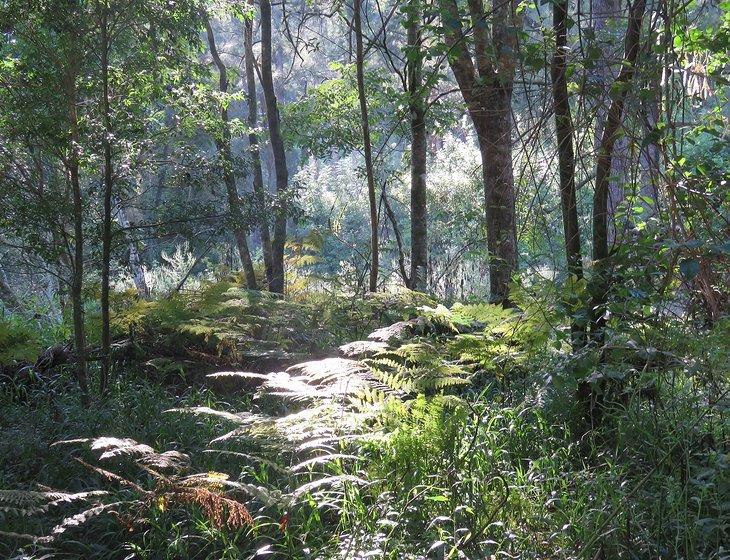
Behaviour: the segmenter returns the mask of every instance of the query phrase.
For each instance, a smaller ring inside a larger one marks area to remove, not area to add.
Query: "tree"
[[[231,134],[226,99],[221,101],[220,115],[221,125],[220,133],[216,135],[215,142],[220,161],[228,199],[229,213],[232,221],[233,231],[247,284],[248,289],[257,289],[256,277],[246,237],[243,221],[243,214],[236,184],[231,146]],[[224,95],[228,93],[228,81],[226,68],[218,52],[213,31],[207,13],[202,12],[210,52],[219,74],[219,91]]]
[[[555,36],[555,50],[551,64],[551,75],[556,136],[559,165],[560,194],[564,239],[568,273],[571,277],[571,281],[583,279],[583,269],[575,183],[575,159],[573,143],[573,127],[567,81],[567,56],[568,52],[567,39],[568,0],[556,0],[553,4],[553,25]],[[573,319],[571,323],[572,338],[575,345],[582,345],[584,338],[584,328]]]
[[[421,28],[422,12],[420,0],[410,0],[406,10],[408,99],[409,103],[411,138],[411,266],[409,288],[424,292],[427,288],[428,244],[427,186],[426,182],[427,162],[427,133],[425,117],[425,94],[422,76],[423,62]]]
[[[102,319],[100,393],[104,393],[108,385],[111,353],[110,311],[109,304],[112,228],[113,167],[111,141],[112,143],[112,129],[109,99],[109,57],[110,45],[108,16],[110,11],[106,0],[102,2],[96,1],[96,10],[100,32],[101,72],[102,91],[101,98],[101,112],[104,132],[103,137],[104,162],[103,184],[102,259],[101,284],[101,311]]]
[[[248,135],[250,156],[252,161],[253,183],[253,189],[256,200],[259,220],[259,228],[267,280],[270,286],[274,280],[272,247],[266,209],[267,202],[262,170],[257,130],[258,126],[258,108],[255,75],[255,62],[253,48],[253,25],[252,18],[246,17],[244,23],[244,48],[248,111],[247,120],[249,131]]]
[[[275,168],[277,197],[272,245],[272,279],[269,290],[284,294],[285,277],[284,264],[284,251],[286,239],[288,172],[276,94],[274,88],[272,68],[272,21],[271,4],[269,0],[260,0],[261,22],[261,82],[264,95],[269,133]]]
[[[491,12],[491,41],[482,0],[469,0],[468,10],[473,36],[473,56],[470,51],[457,0],[439,0],[446,48],[449,62],[477,134],[482,162],[487,233],[487,245],[489,253],[490,300],[507,304],[509,300],[509,283],[518,266],[514,183],[512,163],[512,114],[511,105],[517,48],[517,32],[521,26],[521,19],[517,12],[517,0],[494,0]]]
[[[377,291],[378,266],[378,251],[379,247],[378,238],[378,214],[375,190],[375,182],[367,103],[364,78],[364,60],[363,37],[361,19],[361,0],[355,0],[353,8],[353,30],[355,34],[356,46],[356,72],[361,120],[366,177],[367,183],[369,206],[371,235],[370,252],[369,292]]]
[[[611,100],[597,155],[595,187],[593,201],[593,215],[592,224],[594,269],[592,312],[593,316],[591,329],[600,340],[605,320],[604,307],[610,285],[608,264],[609,252],[608,207],[610,180],[614,147],[623,119],[624,104],[635,72],[635,68],[640,48],[640,39],[643,17],[646,4],[645,0],[636,0],[629,10],[628,25],[624,43],[624,57],[620,73],[612,90]]]

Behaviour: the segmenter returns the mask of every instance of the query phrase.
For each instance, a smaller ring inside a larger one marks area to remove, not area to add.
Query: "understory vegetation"
[[[147,302],[120,300],[113,320],[120,341],[119,376],[96,408],[84,408],[64,366],[50,377],[6,379],[2,386],[2,554],[12,557],[141,558],[359,558],[486,557],[504,555],[523,558],[724,558],[730,531],[730,456],[728,452],[728,320],[699,336],[690,336],[685,324],[671,320],[647,331],[622,321],[603,361],[594,348],[572,353],[554,301],[544,299],[544,286],[519,289],[520,312],[488,304],[439,305],[416,293],[381,294],[355,302],[333,297],[286,303],[221,280],[178,299]],[[588,377],[596,389],[588,401],[577,401],[578,385]],[[23,350],[15,347],[15,359],[23,360]]]

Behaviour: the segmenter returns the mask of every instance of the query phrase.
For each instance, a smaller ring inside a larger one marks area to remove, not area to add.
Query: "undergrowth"
[[[446,307],[425,303],[414,318],[374,332],[368,352],[357,359],[332,358],[307,362],[273,373],[225,372],[220,377],[245,381],[248,389],[225,401],[206,390],[182,390],[124,378],[101,407],[85,411],[67,391],[9,404],[0,467],[2,489],[41,492],[37,494],[0,493],[7,555],[23,549],[30,558],[59,553],[76,558],[538,558],[685,558],[717,560],[730,556],[730,482],[727,318],[708,330],[665,320],[652,329],[626,321],[608,335],[605,347],[571,351],[569,328],[548,305],[532,305],[526,290],[519,311],[481,304]],[[233,321],[244,295],[234,287],[220,288],[180,307],[187,315],[164,311],[181,323],[200,315]],[[579,386],[588,383],[600,416],[575,397]],[[296,305],[317,308],[313,302],[285,305],[281,320]],[[333,312],[352,318],[353,310],[336,308]],[[80,439],[49,446],[71,434]],[[395,319],[414,317],[400,308]],[[46,462],[35,468],[37,454]],[[276,307],[273,297],[262,305]]]

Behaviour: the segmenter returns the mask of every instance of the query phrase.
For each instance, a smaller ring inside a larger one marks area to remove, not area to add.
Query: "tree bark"
[[[87,371],[86,348],[83,301],[84,244],[83,221],[83,198],[79,175],[79,139],[77,105],[77,63],[71,55],[65,77],[65,83],[67,107],[69,122],[69,151],[66,163],[68,178],[71,187],[73,203],[74,241],[71,293],[73,313],[75,360],[75,374],[81,390],[82,403],[87,407],[90,403],[90,398]]]
[[[255,76],[253,45],[253,22],[249,18],[244,23],[245,74],[246,72],[248,113],[247,121],[249,126],[248,138],[253,172],[253,191],[258,205],[259,227],[266,275],[269,286],[274,282],[272,249],[269,225],[266,212],[266,193],[264,185],[257,130],[258,126],[258,109]]]
[[[591,330],[599,337],[605,322],[603,309],[607,299],[607,293],[610,288],[609,272],[607,262],[609,256],[608,205],[612,161],[616,139],[623,120],[623,110],[630,83],[634,75],[636,62],[639,51],[641,29],[645,7],[645,0],[636,0],[629,10],[629,18],[624,47],[625,52],[621,70],[616,82],[615,92],[611,97],[611,102],[598,151],[593,206],[593,250],[594,270]]]
[[[288,188],[288,173],[285,150],[280,128],[280,117],[273,83],[272,64],[272,17],[270,0],[260,0],[261,20],[261,41],[262,45],[261,62],[261,82],[264,95],[268,125],[276,176],[277,201],[272,246],[272,280],[270,287],[271,292],[284,293],[284,251],[286,239],[286,225],[287,209],[286,192]]]
[[[110,292],[110,278],[112,207],[113,185],[113,169],[111,144],[112,132],[109,98],[109,63],[108,58],[110,46],[108,34],[108,8],[105,0],[103,5],[97,1],[97,7],[100,23],[101,45],[101,64],[102,86],[101,109],[104,132],[103,148],[104,152],[103,189],[102,253],[101,288],[101,300],[100,304],[102,324],[101,343],[101,368],[99,384],[99,391],[102,395],[106,392],[110,375],[111,353],[110,312],[109,296]]]
[[[358,94],[360,107],[364,149],[364,154],[368,191],[371,233],[371,252],[369,280],[369,292],[377,292],[378,262],[378,215],[375,188],[375,183],[366,94],[364,80],[364,63],[363,42],[361,18],[361,0],[355,0],[354,4],[353,25],[356,42],[356,67]]]
[[[427,186],[426,182],[427,164],[427,134],[425,120],[425,108],[422,75],[423,63],[421,49],[421,35],[420,28],[422,13],[419,0],[411,0],[406,16],[408,52],[408,86],[411,132],[412,136],[411,153],[411,263],[409,288],[419,291],[427,291],[428,244],[427,239]]]
[[[246,237],[246,232],[243,226],[243,216],[234,173],[228,112],[224,103],[220,110],[222,129],[220,136],[216,136],[215,143],[223,169],[223,177],[227,192],[229,211],[233,225],[233,231],[242,265],[248,289],[257,290],[257,285],[255,273]],[[213,31],[207,14],[203,14],[209,46],[213,60],[219,72],[219,91],[226,94],[228,90],[227,70],[218,52]]]
[[[615,62],[622,54],[612,47],[612,31],[606,27],[610,21],[618,21],[622,16],[622,0],[592,0],[590,7],[593,36],[592,40],[601,54],[592,73],[600,92],[595,99],[595,151],[599,152],[604,129],[605,129],[611,97],[610,93],[614,78]],[[619,229],[615,219],[615,215],[619,205],[625,197],[624,185],[627,179],[625,158],[629,150],[629,140],[627,136],[623,136],[616,139],[615,153],[623,154],[623,158],[612,158],[611,171],[609,178],[607,215],[609,244],[615,240]]]
[[[580,280],[583,276],[583,271],[575,183],[575,162],[573,142],[573,124],[568,93],[566,72],[567,68],[567,34],[568,0],[556,0],[553,4],[553,24],[556,46],[551,65],[551,74],[559,166],[560,194],[568,275]],[[571,329],[573,345],[578,348],[585,343],[584,327],[571,320]]]
[[[567,67],[567,32],[568,0],[557,0],[553,5],[553,25],[556,38],[556,49],[552,60],[551,71],[555,120],[559,165],[560,189],[564,236],[568,273],[579,278],[583,277],[580,236],[577,209],[575,181],[575,161],[573,143],[573,126],[568,93],[566,73]]]
[[[449,62],[458,84],[478,136],[482,165],[489,258],[490,300],[509,306],[509,283],[518,266],[514,184],[512,161],[512,128],[511,103],[513,88],[515,58],[517,50],[517,31],[521,26],[516,0],[493,0],[491,45],[484,19],[485,15],[482,0],[468,0],[474,36],[474,60],[468,48],[456,0],[439,0],[445,16],[444,28],[446,44],[450,51]]]

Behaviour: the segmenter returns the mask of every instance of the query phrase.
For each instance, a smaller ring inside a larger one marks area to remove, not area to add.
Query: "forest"
[[[730,1],[718,0],[0,0],[0,557],[11,560],[498,559],[573,560],[730,560]]]

